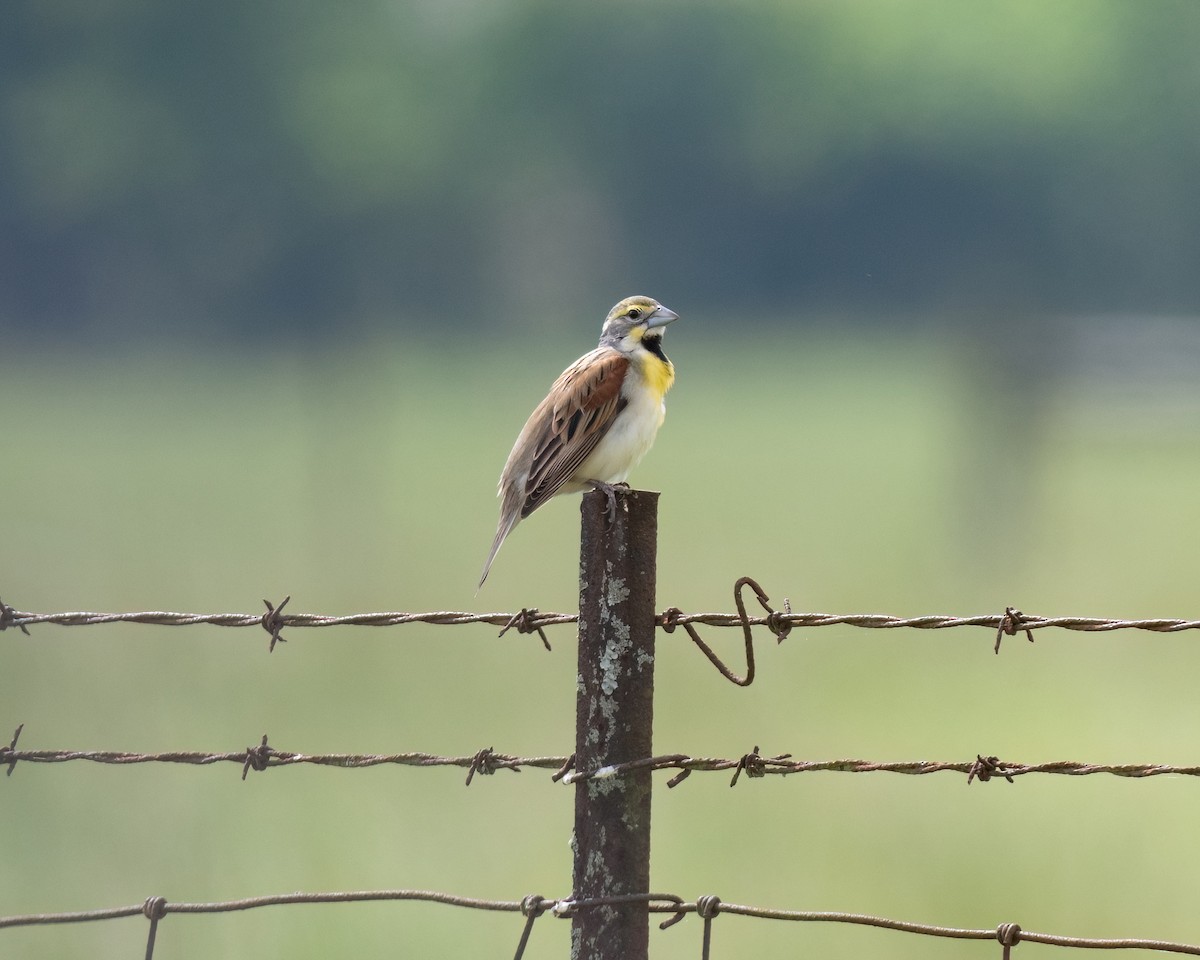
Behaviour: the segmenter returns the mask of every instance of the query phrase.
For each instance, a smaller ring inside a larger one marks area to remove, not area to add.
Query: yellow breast
[[[669,360],[661,360],[657,357],[652,355],[644,358],[641,371],[645,382],[657,400],[661,401],[674,382],[675,376],[673,365]]]

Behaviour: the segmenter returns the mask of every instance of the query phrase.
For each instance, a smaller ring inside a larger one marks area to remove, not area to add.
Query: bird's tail
[[[477,590],[481,589],[488,575],[491,566],[501,546],[508,535],[520,520],[520,509],[505,509],[502,513],[490,551],[482,571]]]

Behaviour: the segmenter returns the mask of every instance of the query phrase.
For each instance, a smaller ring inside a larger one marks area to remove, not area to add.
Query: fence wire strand
[[[679,627],[722,675],[737,686],[749,686],[755,678],[755,652],[751,628],[765,625],[780,643],[797,627],[849,626],[871,629],[907,628],[933,630],[963,627],[983,627],[995,631],[994,652],[998,654],[1004,637],[1023,633],[1029,642],[1034,642],[1033,630],[1051,627],[1084,632],[1104,632],[1127,629],[1170,634],[1200,628],[1200,620],[1168,619],[1110,619],[1091,617],[1047,617],[1028,615],[1009,605],[1002,614],[966,617],[942,615],[905,617],[877,614],[794,613],[786,598],[782,610],[773,609],[763,588],[752,577],[742,576],[734,583],[733,596],[737,613],[689,613],[671,606],[655,617],[656,626],[671,634]],[[264,614],[226,613],[209,614],[150,611],[127,613],[71,612],[40,614],[17,610],[0,600],[0,632],[13,626],[28,636],[31,625],[87,626],[116,623],[186,626],[207,624],[224,627],[260,627],[269,634],[269,652],[286,639],[281,632],[288,628],[346,626],[388,627],[417,623],[430,625],[453,626],[482,623],[501,627],[500,638],[514,628],[518,634],[537,634],[547,651],[552,650],[545,628],[579,621],[577,613],[543,613],[536,608],[523,608],[514,614],[455,611],[362,613],[339,616],[282,612],[291,599],[290,595],[277,605],[264,598]],[[697,624],[721,628],[738,627],[743,631],[746,666],[744,676],[732,671],[699,634]],[[742,590],[751,587],[766,615],[748,615]]]
[[[355,613],[341,616],[309,613],[278,613],[281,606],[265,613],[200,613],[164,611],[35,613],[9,608],[0,629],[28,627],[46,624],[77,627],[119,623],[164,626],[188,626],[205,624],[229,628],[275,626],[279,629],[364,626],[387,627],[420,624],[443,626],[484,624],[506,628],[516,627],[523,633],[579,621],[576,613],[544,612],[529,607],[515,613],[451,611]],[[935,614],[905,617],[882,614],[832,614],[813,612],[789,612],[742,618],[736,613],[704,612],[688,613],[669,608],[657,617],[660,626],[692,624],[721,628],[752,626],[784,627],[788,629],[846,626],[868,629],[903,629],[935,630],[974,627],[1008,631],[1016,614],[1018,629],[1030,631],[1051,628],[1085,632],[1109,632],[1119,630],[1171,633],[1200,629],[1200,620],[1163,618],[1121,619],[1069,616],[1041,616],[1013,613],[960,616]]]
[[[173,902],[161,897],[151,897],[141,904],[88,911],[31,914],[0,917],[0,929],[113,920],[142,915],[150,921],[147,957],[152,956],[158,921],[171,914],[219,914],[271,906],[390,901],[419,901],[481,911],[521,913],[525,918],[516,956],[520,958],[529,939],[534,920],[546,912],[558,918],[570,918],[580,910],[643,902],[649,913],[672,915],[658,926],[665,930],[693,912],[704,919],[704,958],[709,958],[711,923],[721,914],[776,921],[853,924],[931,937],[999,942],[1006,949],[1023,941],[1070,948],[1095,949],[1138,949],[1200,956],[1200,945],[1154,939],[1076,937],[1025,930],[1015,923],[1004,923],[991,930],[932,925],[857,913],[787,910],[725,902],[711,894],[689,901],[673,894],[648,893],[599,898],[591,900],[547,899],[535,894],[516,900],[492,900],[425,890],[393,890],[292,893],[213,902]]]
[[[922,775],[951,772],[966,776],[969,782],[1002,778],[1011,782],[1017,777],[1039,774],[1066,776],[1110,775],[1134,780],[1169,775],[1200,777],[1200,767],[1159,764],[1105,764],[1074,761],[1019,763],[982,755],[964,761],[874,761],[859,759],[801,760],[786,754],[763,756],[758,748],[737,758],[703,757],[680,753],[641,758],[593,770],[573,771],[574,756],[565,755],[525,757],[498,753],[490,746],[470,755],[451,756],[417,752],[382,754],[325,753],[311,754],[284,751],[270,746],[265,735],[259,745],[228,752],[178,751],[147,753],[108,750],[18,749],[15,743],[23,728],[19,728],[10,746],[0,747],[0,765],[14,766],[19,763],[49,764],[82,761],[119,766],[160,763],[205,766],[226,763],[242,767],[243,780],[249,771],[302,764],[348,769],[360,769],[387,765],[423,768],[454,767],[468,770],[467,786],[477,774],[489,775],[503,769],[518,772],[525,768],[557,771],[552,779],[565,784],[621,776],[644,771],[675,770],[679,773],[667,783],[673,788],[692,773],[733,772],[731,787],[744,775],[751,778],[817,773],[884,773]]]

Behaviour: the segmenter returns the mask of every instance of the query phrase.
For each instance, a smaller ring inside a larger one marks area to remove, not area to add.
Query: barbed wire
[[[329,615],[305,613],[285,614],[275,618],[280,628],[354,626],[386,627],[412,624],[445,625],[486,624],[508,628],[523,620],[531,630],[578,622],[577,613],[541,612],[536,608],[526,608],[516,613],[478,613],[458,611],[356,613],[347,615]],[[91,612],[34,613],[14,610],[0,628],[53,624],[64,626],[87,626],[116,623],[151,624],[161,626],[186,626],[204,624],[226,627],[253,627],[272,620],[270,614],[232,613],[193,613],[158,611],[113,613]],[[995,631],[1005,625],[1007,614],[970,616],[930,615],[904,617],[881,614],[838,614],[790,612],[776,616],[751,616],[745,622],[752,626],[820,627],[841,625],[871,629],[910,628],[932,630],[966,627],[984,627]],[[1200,620],[1174,619],[1114,619],[1090,617],[1054,617],[1019,614],[1021,631],[1052,628],[1088,632],[1104,632],[1127,629],[1163,633],[1200,629]],[[660,628],[670,621],[677,625],[698,624],[715,627],[743,627],[742,619],[732,613],[675,613],[668,610],[657,617]]]
[[[951,772],[966,775],[968,783],[1036,774],[1076,776],[1106,774],[1130,779],[1167,775],[1200,776],[1200,767],[1156,764],[1100,764],[1069,761],[1023,764],[982,755],[967,761],[797,760],[787,753],[763,757],[758,747],[738,758],[698,757],[686,754],[665,754],[584,771],[573,770],[574,756],[522,757],[496,753],[490,746],[465,757],[414,752],[385,754],[306,754],[277,750],[264,735],[258,745],[227,752],[176,751],[153,753],[95,750],[20,750],[16,744],[23,728],[19,726],[9,745],[0,748],[0,765],[11,775],[17,762],[42,763],[85,761],[122,766],[149,763],[174,763],[196,765],[239,764],[244,780],[249,772],[297,763],[355,769],[385,765],[463,768],[468,786],[475,776],[525,768],[555,770],[551,780],[570,783],[658,770],[677,770],[666,786],[675,787],[694,772],[733,772],[730,787],[744,774],[748,778],[818,772],[925,774]],[[659,926],[665,928],[694,912],[704,920],[703,958],[709,958],[712,922],[720,912],[764,919],[853,923],[931,936],[1000,941],[1006,958],[1011,947],[1022,940],[1062,946],[1100,949],[1133,948],[1200,955],[1199,946],[1155,940],[1103,940],[1026,932],[1015,924],[1003,924],[995,930],[975,930],[925,925],[859,914],[778,910],[724,903],[712,895],[688,903],[673,895],[650,894],[576,901],[529,896],[520,901],[489,901],[427,891],[395,890],[282,895],[212,903],[171,903],[154,896],[141,905],[86,912],[0,917],[0,927],[105,920],[142,914],[150,921],[146,957],[152,957],[158,922],[169,913],[216,913],[271,905],[379,900],[420,900],[476,909],[522,912],[526,919],[516,955],[520,959],[537,918],[548,910],[559,916],[605,904],[645,902],[651,912],[673,914]],[[744,687],[753,681],[755,670],[751,628],[765,626],[781,642],[793,628],[844,626],[872,629],[981,627],[996,631],[994,650],[998,653],[1002,638],[1023,632],[1031,643],[1034,630],[1054,627],[1073,631],[1102,632],[1126,629],[1163,633],[1200,629],[1200,620],[1032,616],[1007,606],[1003,614],[973,616],[794,613],[785,599],[783,611],[773,609],[759,584],[744,576],[733,586],[737,613],[687,613],[673,606],[656,617],[656,624],[669,634],[680,626],[726,678]],[[286,628],[349,626],[389,627],[418,623],[441,626],[485,624],[524,634],[537,633],[548,650],[545,628],[578,622],[578,615],[525,608],[514,614],[454,611],[358,613],[338,616],[283,612],[291,597],[276,605],[264,599],[265,613],[95,612],[34,613],[18,610],[0,601],[0,632],[12,626],[28,635],[30,625],[88,626],[113,623],[183,626],[260,627],[269,634],[272,651]],[[697,633],[696,625],[744,630],[747,666],[744,677],[731,672]],[[745,586],[752,588],[766,615],[749,616],[741,594]]]
[[[519,900],[491,900],[425,890],[392,890],[291,893],[215,902],[173,902],[161,897],[151,897],[141,904],[78,912],[30,914],[0,917],[0,928],[104,921],[142,915],[149,920],[146,960],[152,959],[159,922],[169,914],[218,914],[272,906],[385,901],[421,901],[474,910],[521,913],[525,919],[514,960],[521,960],[536,920],[545,913],[561,919],[571,918],[580,910],[644,903],[648,913],[672,915],[658,926],[666,930],[694,912],[704,921],[702,959],[710,960],[712,923],[721,914],[780,921],[839,923],[867,926],[931,937],[1000,942],[1005,958],[1018,942],[1033,942],[1062,947],[1092,949],[1140,949],[1200,956],[1200,945],[1154,939],[1117,939],[1068,936],[1024,930],[1017,923],[1003,923],[994,929],[974,929],[925,924],[857,913],[787,910],[725,902],[715,895],[704,895],[691,902],[673,894],[647,893],[585,899],[548,899],[534,893]]]
[[[1024,632],[1032,642],[1032,631],[1050,628],[1087,632],[1126,630],[1161,633],[1172,633],[1200,629],[1200,619],[1160,618],[1120,619],[1095,617],[1030,615],[1008,606],[1003,613],[966,616],[935,614],[905,617],[885,614],[833,614],[814,612],[793,612],[787,600],[783,612],[770,608],[766,594],[751,577],[742,577],[734,584],[738,613],[702,612],[691,614],[670,606],[655,618],[658,626],[666,631],[700,625],[720,628],[766,626],[782,641],[792,629],[843,626],[871,629],[902,629],[937,630],[979,626],[997,632],[997,647],[1003,636]],[[80,611],[41,613],[18,610],[0,601],[0,631],[14,627],[28,634],[28,627],[46,624],[76,627],[118,623],[163,626],[190,626],[204,624],[228,628],[261,627],[271,635],[272,645],[284,639],[279,633],[286,628],[353,627],[389,627],[416,624],[447,626],[482,624],[502,627],[501,636],[511,628],[522,634],[539,633],[545,642],[544,628],[579,622],[577,613],[543,612],[536,608],[523,608],[515,613],[454,611],[353,613],[345,615],[282,612],[291,596],[276,606],[266,599],[264,613],[204,613],[161,611],[119,612]],[[766,612],[764,616],[749,616],[739,595],[744,586],[752,586]]]
[[[750,686],[756,673],[753,627],[765,625],[780,643],[797,627],[850,626],[871,629],[907,628],[933,630],[963,627],[983,627],[996,630],[993,651],[998,654],[1004,637],[1024,633],[1029,642],[1034,642],[1033,630],[1051,627],[1084,632],[1106,632],[1125,628],[1166,634],[1200,628],[1200,620],[1162,619],[1121,620],[1090,617],[1047,617],[1027,615],[1011,605],[998,615],[961,616],[933,615],[905,617],[877,614],[794,613],[787,598],[781,611],[772,607],[764,590],[753,578],[744,576],[735,581],[733,595],[737,613],[688,613],[671,606],[655,617],[656,626],[672,634],[679,626],[723,677],[740,687]],[[186,626],[206,624],[224,627],[260,627],[270,635],[269,652],[286,639],[281,633],[285,628],[348,626],[388,627],[418,623],[443,627],[483,623],[501,627],[499,637],[514,629],[520,634],[536,633],[547,651],[552,649],[544,628],[578,622],[578,613],[543,613],[537,608],[523,608],[515,613],[478,613],[455,611],[358,613],[338,616],[282,612],[291,599],[290,595],[277,605],[264,598],[265,612],[259,614],[239,613],[190,613],[151,611],[125,613],[71,612],[41,614],[17,610],[0,600],[0,632],[12,626],[28,634],[31,625],[89,626],[116,623]],[[744,675],[736,674],[701,637],[696,625],[742,628],[746,666]],[[751,587],[766,615],[752,617],[747,611],[742,590]]]
[[[470,785],[474,777],[504,770],[519,772],[524,768],[555,770],[552,780],[566,784],[626,775],[644,771],[675,770],[679,772],[666,785],[674,787],[695,772],[733,771],[732,787],[744,773],[749,778],[823,772],[917,775],[951,772],[967,776],[969,782],[1002,778],[1011,782],[1017,777],[1038,774],[1081,776],[1104,774],[1135,779],[1167,775],[1200,777],[1200,767],[1157,764],[1102,764],[1073,761],[1057,761],[1029,764],[1001,761],[998,757],[980,755],[968,761],[873,761],[858,759],[800,760],[787,753],[764,757],[756,744],[753,751],[736,758],[701,757],[678,753],[648,757],[586,771],[573,770],[575,755],[521,757],[498,753],[490,746],[470,755],[448,756],[419,752],[384,754],[307,754],[280,750],[270,746],[265,734],[260,744],[233,752],[174,751],[154,753],[101,750],[20,750],[16,746],[24,725],[18,727],[10,744],[0,748],[0,765],[7,765],[10,775],[18,762],[57,763],[84,761],[119,766],[158,763],[204,766],[226,763],[242,766],[242,779],[252,770],[303,764],[352,769],[390,765],[416,767],[455,767],[467,770],[466,785]]]

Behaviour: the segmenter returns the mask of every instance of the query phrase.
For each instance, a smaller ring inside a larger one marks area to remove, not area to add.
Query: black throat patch
[[[659,336],[653,336],[643,337],[642,342],[643,346],[651,353],[665,363],[668,362],[662,346],[662,338],[660,334]]]

